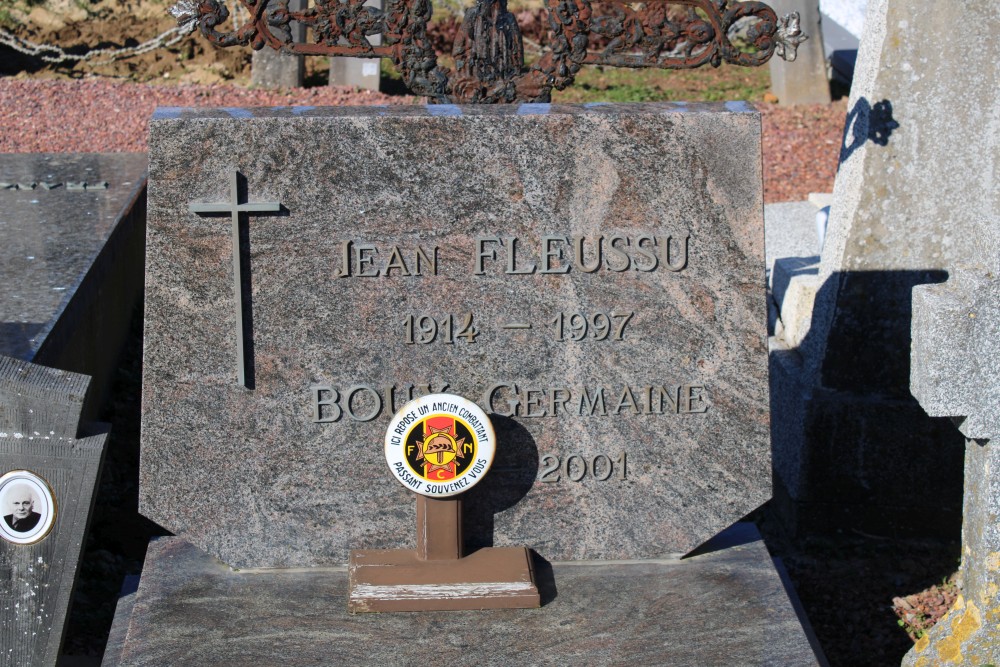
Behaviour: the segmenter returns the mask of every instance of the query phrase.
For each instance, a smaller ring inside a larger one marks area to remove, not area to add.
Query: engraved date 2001
[[[544,467],[540,473],[539,481],[550,483],[562,481],[563,477],[573,482],[580,482],[588,478],[598,481],[607,481],[613,478],[621,480],[627,479],[627,459],[626,452],[622,452],[614,459],[603,453],[589,458],[579,454],[572,454],[563,458],[549,454],[542,456],[541,462]]]

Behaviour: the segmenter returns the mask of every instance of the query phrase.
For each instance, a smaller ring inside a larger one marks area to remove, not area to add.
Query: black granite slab
[[[91,376],[91,403],[98,404],[105,395],[109,378],[136,299],[141,295],[145,217],[146,155],[137,154],[0,154],[0,354],[22,360]],[[88,406],[84,411],[84,419],[94,419],[96,409]]]
[[[51,521],[51,529],[31,542],[10,530],[0,536],[0,664],[13,667],[46,667],[56,664],[94,498],[95,489],[103,461],[108,430],[106,425],[81,427],[77,421],[89,379],[85,376],[43,367],[0,355],[0,476],[12,475],[11,489],[19,476],[29,476],[38,482],[31,507],[39,516],[39,526]],[[10,492],[0,493],[0,515],[11,515]]]

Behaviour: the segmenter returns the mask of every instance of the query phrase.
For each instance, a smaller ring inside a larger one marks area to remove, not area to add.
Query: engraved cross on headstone
[[[245,355],[245,333],[241,270],[240,213],[253,214],[277,213],[282,210],[279,202],[239,203],[239,172],[233,167],[230,171],[230,201],[214,203],[189,203],[189,211],[199,214],[231,214],[232,253],[233,259],[233,280],[235,303],[236,327],[235,336],[237,343],[237,371],[238,381],[241,386],[247,386]]]

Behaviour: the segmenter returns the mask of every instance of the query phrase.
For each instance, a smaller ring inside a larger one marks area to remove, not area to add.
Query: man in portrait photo
[[[33,529],[39,522],[41,515],[34,511],[35,499],[32,489],[28,486],[23,484],[12,487],[7,494],[7,503],[13,512],[4,516],[4,520],[11,529],[18,532],[27,532]]]

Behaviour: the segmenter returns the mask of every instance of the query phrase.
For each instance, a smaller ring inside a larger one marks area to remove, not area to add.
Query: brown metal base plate
[[[459,559],[447,560],[418,560],[415,550],[361,550],[351,552],[349,567],[349,594],[348,609],[350,613],[411,611],[469,610],[512,608],[536,608],[540,606],[539,592],[535,584],[529,551],[523,547],[485,548]]]

